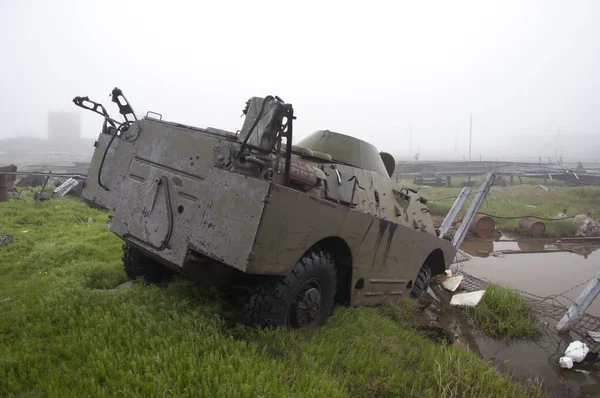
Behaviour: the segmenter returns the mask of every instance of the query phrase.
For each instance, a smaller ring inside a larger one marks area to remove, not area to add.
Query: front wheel
[[[415,280],[410,296],[411,299],[420,300],[425,293],[429,287],[431,276],[431,271],[427,265],[423,265],[418,274]]]
[[[243,323],[247,325],[258,325],[263,327],[276,326],[287,326],[293,328],[299,328],[314,327],[322,324],[329,315],[334,304],[337,282],[335,264],[331,255],[323,251],[308,251],[294,267],[291,273],[284,278],[266,277],[256,284],[244,309],[243,318]]]

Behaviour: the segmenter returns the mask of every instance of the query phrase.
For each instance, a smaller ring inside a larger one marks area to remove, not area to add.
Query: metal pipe
[[[473,219],[481,207],[490,189],[495,178],[496,173],[492,172],[488,172],[478,189],[478,192],[466,213],[460,226],[454,236],[452,243],[455,248],[459,249],[466,237],[470,225]]]
[[[446,234],[451,227],[456,217],[462,208],[468,197],[471,191],[470,187],[464,187],[461,191],[459,195],[456,199],[450,210],[443,221],[439,229],[439,236],[442,237]]]
[[[39,176],[60,177],[83,178],[83,179],[87,178],[87,175],[78,173],[55,173],[33,172],[6,172],[2,171],[1,174],[6,175],[30,175]]]
[[[558,332],[567,332],[576,324],[600,292],[600,272],[598,272],[594,278],[590,281],[586,287],[557,324],[556,328]]]

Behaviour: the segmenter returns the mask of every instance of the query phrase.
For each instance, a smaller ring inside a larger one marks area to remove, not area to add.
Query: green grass
[[[569,215],[585,214],[589,212],[598,219],[600,212],[600,187],[596,186],[573,187],[565,186],[561,181],[547,185],[549,192],[542,191],[537,184],[525,184],[502,187],[493,185],[480,211],[486,213],[505,217],[534,216],[548,218],[554,218],[566,208]],[[417,189],[422,196],[429,200],[428,205],[434,215],[446,215],[462,188],[455,187],[423,187],[415,186],[411,181],[401,180],[399,184]],[[545,221],[547,237],[569,237],[575,235],[576,227],[571,221]],[[512,220],[495,219],[500,230],[518,235],[527,235],[527,232],[520,229],[518,219]],[[459,218],[464,214],[476,192],[474,187],[471,195],[464,206]]]
[[[475,326],[486,334],[495,337],[515,339],[537,338],[540,334],[540,327],[534,316],[533,312],[530,306],[526,301],[517,291],[489,283],[482,299],[478,305],[468,309],[468,313],[472,316]]]
[[[376,308],[338,308],[322,327],[312,331],[264,330],[245,328],[238,324],[239,309],[225,300],[219,291],[180,279],[165,288],[140,284],[118,293],[100,292],[93,289],[114,287],[126,280],[120,260],[122,243],[106,227],[108,213],[90,209],[77,199],[65,198],[36,203],[29,195],[25,201],[0,203],[0,234],[14,235],[14,243],[0,250],[0,296],[11,299],[0,304],[0,396],[103,397],[127,396],[302,397],[385,397],[503,396],[533,397],[542,395],[539,384],[521,383],[500,372],[470,352],[428,340],[417,334],[411,324],[415,308],[406,303]],[[85,219],[91,214],[94,224],[77,223],[73,212]]]

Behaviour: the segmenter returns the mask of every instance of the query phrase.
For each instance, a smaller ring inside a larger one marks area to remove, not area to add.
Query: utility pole
[[[458,132],[455,133],[454,148],[456,153],[458,153]]]
[[[561,145],[560,158],[560,163],[562,166],[563,162],[563,153],[564,147],[565,146]]]
[[[470,120],[470,129],[469,146],[469,160],[471,160],[471,151],[472,133],[472,115],[471,113]]]
[[[557,130],[556,140],[555,153],[555,157],[557,164],[558,162],[558,152],[559,142],[560,126],[559,126]]]
[[[411,122],[409,122],[409,148],[410,152],[409,155],[409,159],[413,156],[412,149],[412,133]]]

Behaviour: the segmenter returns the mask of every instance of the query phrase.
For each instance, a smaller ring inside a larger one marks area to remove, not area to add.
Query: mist
[[[0,4],[1,84],[3,95],[0,100],[0,139],[19,137],[47,138],[47,112],[64,111],[81,113],[81,137],[93,140],[101,130],[102,117],[74,106],[73,96],[86,96],[103,103],[114,117],[119,113],[108,95],[115,86],[121,88],[139,116],[149,111],[161,112],[165,120],[235,131],[241,127],[244,102],[252,96],[277,95],[295,106],[295,141],[318,129],[328,129],[364,139],[406,161],[419,151],[421,159],[469,159],[469,122],[473,114],[472,158],[538,161],[561,155],[566,159],[600,160],[600,85],[597,73],[600,68],[600,4],[594,1],[410,2],[278,2],[272,1],[168,2],[128,1],[80,2],[4,1]]]

